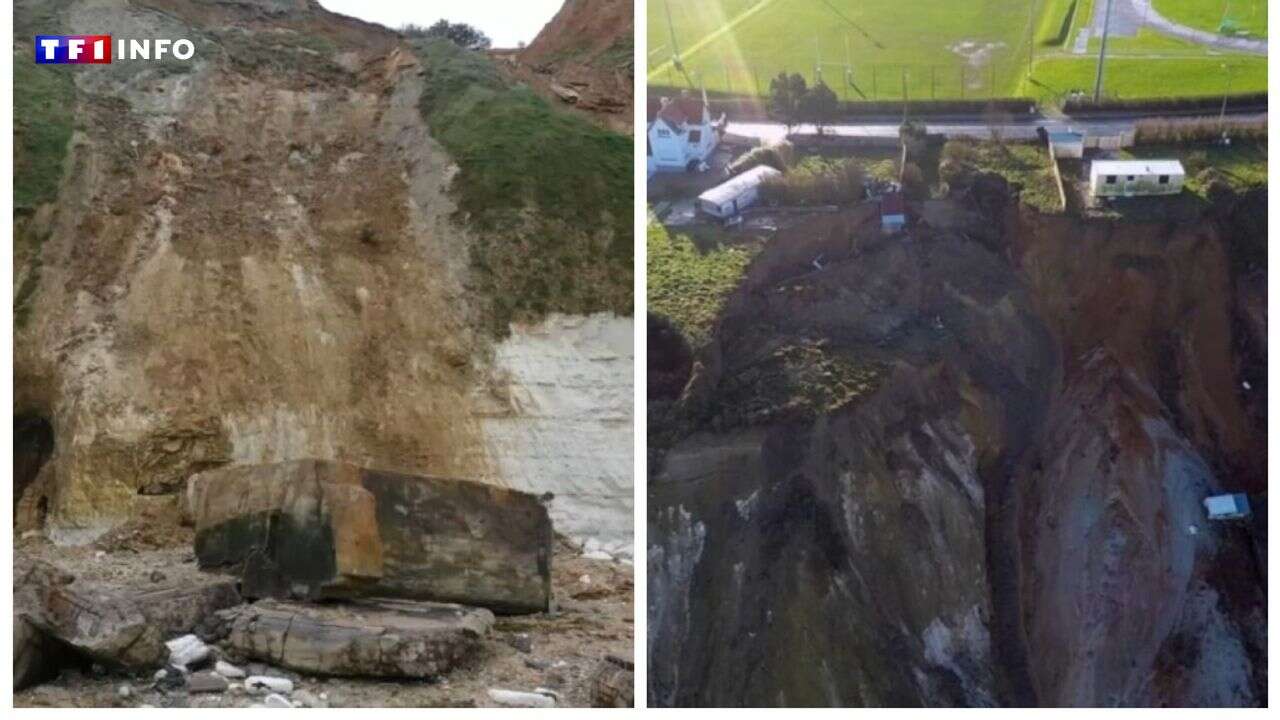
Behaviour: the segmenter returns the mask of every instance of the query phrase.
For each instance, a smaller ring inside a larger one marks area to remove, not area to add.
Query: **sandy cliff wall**
[[[372,467],[469,478],[560,494],[558,524],[614,547],[630,536],[630,515],[599,519],[630,484],[630,416],[619,411],[616,395],[631,398],[630,319],[559,318],[532,332],[537,341],[496,346],[479,321],[468,256],[474,237],[457,216],[450,184],[458,168],[432,135],[418,107],[424,84],[420,60],[386,30],[329,14],[310,3],[84,0],[53,4],[23,3],[19,18],[53,7],[59,13],[40,21],[68,31],[194,38],[198,57],[190,64],[122,63],[73,71],[78,130],[66,154],[66,173],[54,201],[20,217],[15,228],[35,252],[20,257],[23,313],[15,338],[15,415],[51,427],[53,449],[39,470],[18,505],[19,527],[43,526],[58,542],[85,542],[133,517],[140,495],[173,493],[191,473],[211,466],[313,457],[341,459]],[[531,425],[496,430],[489,381],[509,369],[499,383],[514,396],[537,399],[508,414],[533,413]],[[578,441],[593,422],[601,428],[588,447]]]

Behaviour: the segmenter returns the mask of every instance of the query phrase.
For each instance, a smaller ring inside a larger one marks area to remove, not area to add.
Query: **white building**
[[[694,169],[708,161],[719,142],[725,126],[724,115],[713,121],[704,90],[700,100],[686,94],[674,99],[662,97],[660,109],[648,129],[648,152],[651,164],[657,171],[683,171]]]
[[[1179,194],[1182,190],[1186,174],[1181,162],[1174,160],[1099,160],[1092,163],[1090,173],[1091,194],[1096,197],[1123,197]]]
[[[761,165],[732,178],[726,182],[702,193],[697,199],[697,207],[701,211],[718,218],[729,218],[735,216],[758,200],[760,185],[768,178],[781,176],[780,172],[771,166]]]
[[[1203,502],[1210,520],[1219,520],[1243,518],[1250,515],[1250,509],[1247,494],[1229,494],[1207,497]]]

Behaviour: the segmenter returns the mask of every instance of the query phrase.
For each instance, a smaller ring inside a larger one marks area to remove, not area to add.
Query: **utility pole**
[[[1110,25],[1113,0],[1107,0],[1104,18],[1103,32],[1097,69],[1097,73],[1093,98],[1094,103],[1100,103],[1103,86],[1104,68]]]

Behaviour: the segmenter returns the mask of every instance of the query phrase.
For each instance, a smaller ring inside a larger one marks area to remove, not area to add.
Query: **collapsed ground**
[[[651,705],[1042,706],[1257,706],[1266,704],[1266,276],[1265,187],[1257,184],[1258,157],[1183,145],[1181,153],[1204,153],[1186,192],[1175,198],[1119,201],[1106,208],[1058,205],[1043,148],[944,148],[913,191],[906,233],[882,235],[877,204],[852,201],[829,210],[760,207],[737,230],[651,227],[650,277],[665,285],[650,325],[649,670]],[[1256,515],[1231,524],[1207,521],[1200,500],[1219,492],[1250,492]]]
[[[609,467],[626,449],[590,447],[591,473],[545,475],[536,465],[581,449],[558,428],[601,439],[630,421],[613,406],[582,412],[562,369],[583,367],[601,378],[599,394],[630,392],[630,360],[598,327],[628,324],[632,298],[631,143],[497,71],[492,58],[440,44],[410,42],[388,29],[328,13],[312,0],[192,1],[182,0],[22,1],[14,7],[17,35],[98,31],[124,37],[190,37],[198,49],[192,61],[81,67],[32,65],[30,42],[16,47],[15,198],[15,531],[38,554],[110,541],[127,528],[144,538],[160,576],[177,579],[192,538],[177,532],[179,498],[196,473],[317,456],[420,475],[474,478],[500,488],[531,479],[548,504],[618,517],[621,494]],[[529,633],[576,632],[582,654],[629,656],[629,629],[617,624],[626,602],[579,615],[531,618]],[[89,667],[83,678],[72,670],[31,692],[34,703],[98,704],[125,679],[113,668],[101,677]],[[371,683],[332,703],[430,702],[440,685]],[[609,588],[625,588],[628,565],[609,563],[579,535],[574,545],[589,556],[571,582],[557,574],[557,590],[573,596],[578,578],[600,576]],[[552,681],[557,672],[510,662],[486,639],[483,654],[517,682]],[[66,549],[66,558],[113,567],[133,554],[124,540],[120,550],[100,544],[101,558]],[[72,598],[95,590],[92,569],[70,568]],[[573,349],[521,356],[512,335]],[[573,671],[562,678],[561,704],[585,702]],[[125,599],[157,589],[149,574],[130,577]],[[549,377],[533,399],[516,375],[524,371]],[[146,682],[127,678],[136,691],[112,702],[145,705]],[[525,361],[515,373],[498,366],[504,351]],[[489,702],[470,690],[440,702]],[[147,696],[162,705],[190,700]],[[579,567],[566,555],[559,569]],[[569,405],[575,417],[556,422]]]

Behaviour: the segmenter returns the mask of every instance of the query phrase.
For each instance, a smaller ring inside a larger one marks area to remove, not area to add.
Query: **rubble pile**
[[[15,557],[14,684],[17,691],[43,683],[74,667],[105,677],[127,677],[150,682],[119,684],[112,699],[118,704],[136,704],[144,693],[198,704],[199,698],[229,698],[252,707],[328,707],[327,695],[300,687],[302,678],[425,679],[445,683],[450,672],[486,660],[485,642],[501,618],[555,614],[551,591],[552,526],[541,500],[529,494],[470,482],[376,471],[336,462],[306,460],[263,465],[232,466],[193,475],[187,483],[184,513],[194,527],[189,571],[140,567],[131,574],[92,573],[80,578],[44,558]],[[481,701],[493,705],[556,706],[561,694],[554,688],[532,686],[528,690],[493,687]],[[616,705],[617,687],[596,693],[598,671],[582,679],[603,702]],[[534,650],[528,632],[507,636],[507,645],[524,655]],[[524,661],[555,679],[555,665]],[[96,551],[93,561],[108,565],[105,551]]]

